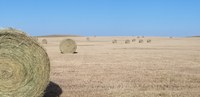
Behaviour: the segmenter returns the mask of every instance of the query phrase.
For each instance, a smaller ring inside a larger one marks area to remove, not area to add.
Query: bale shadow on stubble
[[[45,93],[43,97],[60,97],[61,93],[62,95],[62,90],[60,86],[57,84],[51,81],[48,85],[45,91]]]

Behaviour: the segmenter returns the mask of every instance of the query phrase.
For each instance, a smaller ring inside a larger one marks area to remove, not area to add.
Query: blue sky
[[[91,36],[95,35],[100,36],[130,36],[134,35],[139,36],[139,35],[148,36],[187,36],[200,35],[200,0],[0,0],[0,27],[12,27],[20,29],[27,32],[31,35],[38,35],[61,34],[71,34],[87,36]]]

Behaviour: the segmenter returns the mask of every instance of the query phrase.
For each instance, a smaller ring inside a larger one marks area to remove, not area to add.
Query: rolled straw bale
[[[47,44],[47,40],[45,39],[43,39],[42,42],[42,44]]]
[[[136,40],[137,39],[132,39],[132,42],[135,42]]]
[[[74,40],[70,39],[66,39],[62,41],[61,40],[60,46],[60,50],[62,54],[69,53],[75,53],[77,48],[76,42]]]
[[[50,64],[48,56],[44,49],[35,41],[31,38],[23,33],[16,30],[4,29],[6,30],[0,30],[0,97],[42,97],[44,93],[43,93],[47,86],[49,82]]]
[[[148,38],[147,43],[151,43],[151,40],[149,39]]]
[[[90,38],[88,37],[85,39],[88,41],[90,41]]]
[[[112,43],[115,44],[117,43],[117,40],[113,40]]]
[[[125,40],[125,44],[130,44],[130,40]]]
[[[143,43],[143,40],[141,39],[140,38],[139,43]]]

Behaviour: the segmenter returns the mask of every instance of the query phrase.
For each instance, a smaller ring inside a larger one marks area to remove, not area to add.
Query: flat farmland
[[[142,38],[130,37],[90,37],[90,41],[87,40],[86,37],[40,37],[39,40],[40,44],[43,39],[47,39],[48,44],[41,44],[46,50],[49,56],[51,64],[51,68],[50,79],[52,83],[59,85],[59,87],[56,87],[51,90],[52,94],[60,95],[60,97],[200,97],[200,38],[179,38],[157,37],[146,37]],[[69,38],[75,40],[77,44],[77,54],[61,54],[59,50],[59,45],[60,41]],[[125,44],[124,41],[128,39],[132,42],[129,44]],[[143,43],[138,43],[139,39],[145,40]],[[113,45],[112,40],[116,39],[117,43]],[[151,39],[151,43],[146,43],[147,39]],[[132,39],[136,39],[135,43],[131,41]]]

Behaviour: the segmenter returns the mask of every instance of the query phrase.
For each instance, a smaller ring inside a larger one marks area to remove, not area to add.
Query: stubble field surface
[[[46,50],[50,58],[51,64],[51,69],[50,80],[54,83],[58,84],[62,90],[60,97],[200,97],[200,38],[182,38],[154,37],[150,37],[140,38],[144,40],[144,43],[138,43],[138,38],[134,37],[90,37],[90,41],[86,41],[86,37],[44,37],[48,40],[48,44],[41,44]],[[61,54],[59,50],[59,45],[60,41],[69,38],[75,40],[77,44],[77,54]],[[128,39],[136,39],[136,42],[132,42],[132,40],[130,44],[125,44],[124,41]],[[117,39],[117,44],[112,44],[112,40]],[[145,41],[150,38],[152,41],[150,44]],[[39,42],[45,38],[39,38]]]

